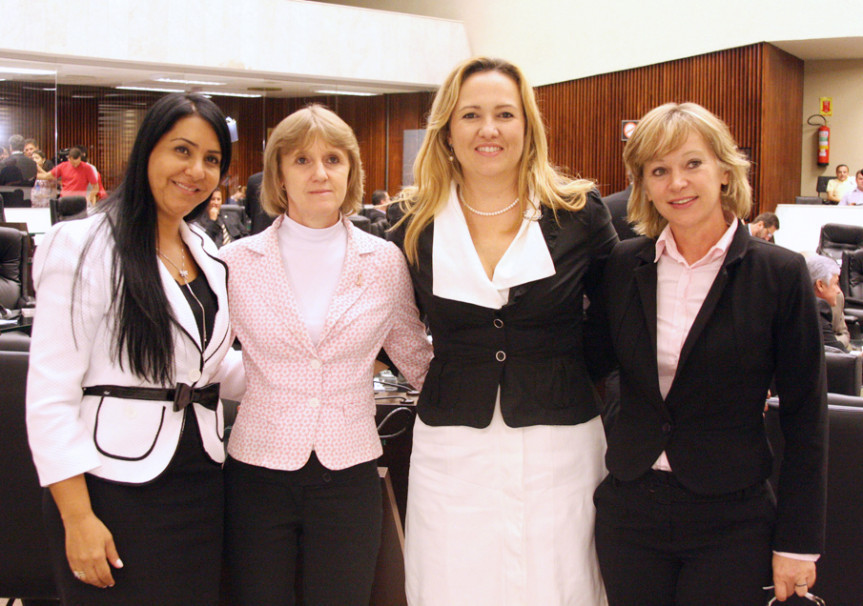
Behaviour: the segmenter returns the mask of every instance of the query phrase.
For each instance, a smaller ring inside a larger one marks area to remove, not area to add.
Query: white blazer
[[[109,385],[140,387],[174,387],[148,383],[130,372],[128,363],[119,364],[111,305],[113,240],[105,227],[99,229],[89,248],[77,288],[73,290],[76,270],[90,236],[106,218],[100,213],[89,218],[54,225],[35,252],[33,277],[37,298],[31,345],[27,389],[27,423],[30,446],[41,484],[45,486],[86,472],[106,479],[128,483],[142,483],[154,479],[166,468],[179,444],[184,414],[173,410],[173,402],[146,401],[82,395],[83,387]],[[215,245],[199,228],[182,224],[180,233],[219,301],[209,346],[202,352],[198,330],[191,310],[181,290],[166,268],[159,262],[160,276],[171,309],[181,328],[174,328],[174,380],[199,387],[221,381],[221,396],[239,400],[246,386],[239,352],[233,351],[226,290],[226,267],[217,257]],[[193,403],[204,448],[216,463],[224,460],[222,403],[215,412]]]

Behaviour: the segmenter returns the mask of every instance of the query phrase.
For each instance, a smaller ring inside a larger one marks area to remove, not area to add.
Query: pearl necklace
[[[505,207],[496,211],[481,211],[472,207],[463,200],[459,194],[459,200],[463,206],[473,213],[479,216],[488,217],[497,216],[505,213],[513,209],[519,203],[519,198],[516,198],[512,203]]]
[[[189,272],[186,268],[184,247],[181,243],[180,252],[181,250],[181,262],[179,267],[167,256],[157,249],[157,254],[171,265],[178,273],[191,296],[197,304],[200,309],[202,322],[201,321],[202,333],[202,343],[205,348],[208,340],[207,337],[205,311],[202,303],[195,294],[190,285],[188,279]]]

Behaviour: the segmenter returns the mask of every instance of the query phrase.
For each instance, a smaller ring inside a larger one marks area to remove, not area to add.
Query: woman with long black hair
[[[198,228],[186,223],[200,213],[231,163],[231,142],[223,114],[209,99],[193,93],[163,96],[147,113],[139,130],[122,184],[96,213],[86,219],[55,225],[37,250],[34,265],[37,304],[32,337],[27,395],[28,434],[41,484],[47,487],[44,508],[56,578],[64,604],[217,604],[223,520],[223,422],[219,391],[238,400],[244,386],[241,361],[235,356],[226,357],[231,347],[224,264],[216,258],[216,247]]]

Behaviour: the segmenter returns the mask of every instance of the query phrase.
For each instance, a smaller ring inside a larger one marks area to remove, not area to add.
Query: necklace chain
[[[494,211],[481,211],[472,207],[459,195],[459,200],[463,206],[473,213],[479,216],[488,217],[497,216],[505,213],[513,209],[519,203],[519,198],[517,198],[509,205],[501,209]]]
[[[161,252],[161,250],[157,249],[157,254],[171,265],[178,273],[189,293],[200,309],[201,317],[202,343],[206,348],[207,340],[206,323],[205,312],[203,304],[195,294],[189,283],[188,278],[189,273],[186,268],[184,247],[181,242],[180,250],[181,252],[181,260],[179,268],[171,259]]]

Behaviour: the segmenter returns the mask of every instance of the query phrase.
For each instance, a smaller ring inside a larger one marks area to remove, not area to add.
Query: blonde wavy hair
[[[647,163],[676,149],[694,132],[699,133],[717,158],[721,168],[728,172],[728,184],[721,187],[721,204],[723,209],[742,219],[749,215],[752,203],[752,193],[748,178],[750,162],[740,151],[726,124],[711,112],[698,104],[689,102],[681,104],[668,103],[650,110],[639,122],[631,138],[624,147],[623,158],[627,168],[633,179],[633,187],[627,207],[629,221],[634,224],[634,231],[655,239],[668,224],[649,198],[644,185],[644,168]]]
[[[332,111],[319,104],[313,104],[294,112],[282,120],[271,133],[264,153],[261,206],[268,215],[277,216],[288,211],[289,201],[283,183],[280,167],[281,158],[296,150],[308,147],[318,136],[329,145],[345,151],[350,161],[350,167],[345,198],[340,207],[341,214],[352,215],[361,209],[364,177],[358,142],[352,128]]]
[[[464,177],[458,159],[448,160],[451,154],[448,142],[450,121],[458,100],[462,86],[468,78],[475,74],[496,71],[510,78],[519,90],[525,118],[525,140],[518,176],[518,196],[523,208],[532,194],[543,205],[550,208],[556,213],[558,209],[577,211],[584,207],[587,193],[595,186],[591,180],[572,179],[555,169],[548,161],[548,147],[544,124],[532,89],[519,68],[506,60],[484,57],[476,57],[462,62],[448,76],[435,96],[427,124],[426,134],[414,164],[414,185],[403,190],[396,200],[405,209],[405,215],[399,223],[407,221],[404,246],[407,259],[415,265],[419,235],[448,202],[451,181],[462,186]]]

